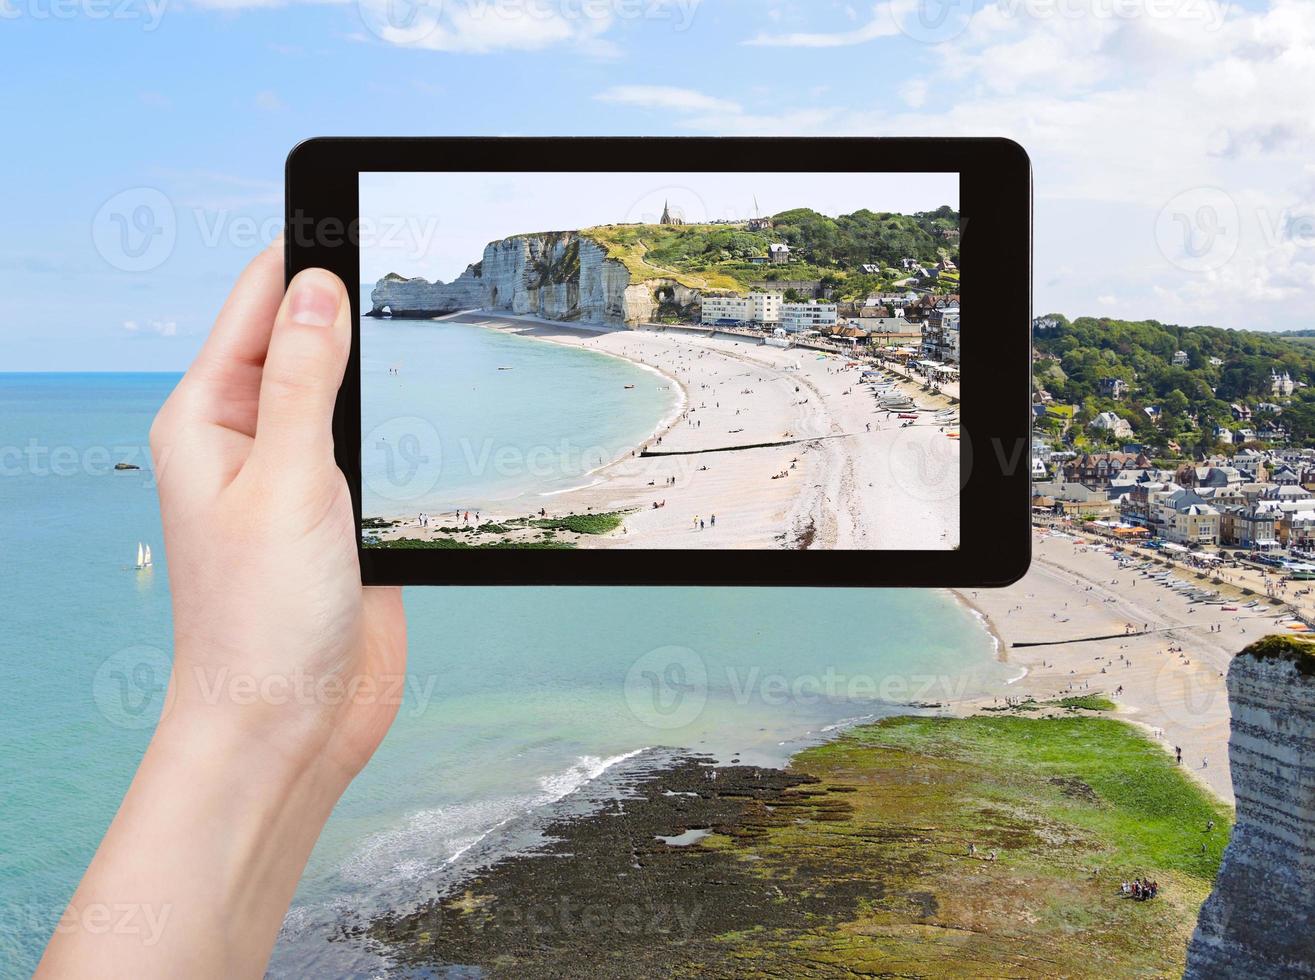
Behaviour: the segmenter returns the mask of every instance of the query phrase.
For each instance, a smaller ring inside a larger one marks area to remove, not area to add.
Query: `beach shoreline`
[[[964,716],[1032,699],[1027,711],[1058,714],[1067,710],[1054,704],[1037,708],[1037,703],[1087,695],[1107,697],[1117,705],[1117,717],[1141,727],[1170,755],[1181,749],[1184,769],[1222,801],[1233,802],[1228,753],[1230,716],[1225,676],[1231,657],[1264,634],[1275,631],[1282,614],[1265,604],[1249,610],[1233,604],[1200,604],[1136,569],[1142,556],[1130,556],[1089,535],[1035,527],[1033,567],[1020,582],[1001,590],[951,590],[956,599],[979,616],[984,629],[998,640],[1000,661],[1025,671],[1003,696],[965,700],[952,706],[953,714]]]
[[[592,329],[585,325],[475,311],[445,318],[532,339],[614,356],[653,373],[677,392],[675,404],[644,440],[584,473],[578,486],[523,493],[506,500],[476,500],[435,514],[422,526],[417,514],[381,513],[371,531],[378,547],[400,538],[419,543],[446,536],[448,546],[515,546],[533,537],[526,527],[506,533],[506,522],[580,515],[612,515],[615,525],[598,534],[555,534],[551,541],[562,546],[697,549],[823,548],[949,550],[959,541],[958,442],[944,433],[958,424],[943,413],[957,412],[948,398],[923,392],[917,384],[891,378],[896,390],[917,403],[920,417],[911,427],[881,408],[860,377],[861,367],[844,356],[800,348],[784,349],[760,344],[753,338],[675,330]]]

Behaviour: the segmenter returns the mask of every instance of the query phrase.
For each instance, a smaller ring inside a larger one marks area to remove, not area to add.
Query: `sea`
[[[524,845],[527,826],[546,813],[607,792],[608,780],[670,748],[691,749],[725,760],[771,765],[851,724],[899,711],[903,702],[939,702],[1000,690],[1010,673],[981,624],[948,594],[930,591],[571,588],[408,589],[409,659],[406,701],[379,752],[338,804],[310,860],[271,965],[272,976],[379,974],[376,953],[333,938],[341,925],[431,898],[477,864]],[[0,542],[8,569],[0,579],[4,682],[0,691],[0,976],[27,976],[113,815],[150,737],[171,652],[169,573],[147,445],[149,422],[179,378],[163,374],[0,374]],[[614,359],[481,330],[463,331],[449,350],[464,363],[514,367],[480,377],[549,437],[555,420],[569,437],[591,425],[590,442],[619,445],[668,408],[657,388],[620,410],[582,417],[568,392],[624,390],[627,367]],[[411,356],[402,362],[402,378],[428,370],[443,378],[449,366]],[[435,405],[461,412],[464,394],[438,386]],[[154,552],[150,571],[134,569],[139,543]],[[534,397],[536,377],[562,387]]]
[[[678,387],[656,372],[621,358],[591,350],[566,350],[560,345],[457,321],[397,320],[361,317],[361,337],[363,514],[368,518],[487,509],[526,495],[548,506],[556,493],[590,483],[590,473],[653,435],[660,422],[674,414],[681,396]]]

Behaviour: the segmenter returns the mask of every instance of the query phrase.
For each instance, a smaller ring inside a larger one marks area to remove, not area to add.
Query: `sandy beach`
[[[952,549],[959,543],[959,445],[946,431],[957,431],[957,422],[935,414],[952,406],[947,398],[924,393],[918,384],[901,380],[897,385],[921,410],[913,426],[880,407],[870,385],[860,383],[861,368],[841,356],[797,348],[785,350],[732,336],[683,331],[593,329],[531,318],[474,312],[450,318],[543,341],[589,349],[627,359],[656,371],[655,383],[676,385],[681,393],[674,417],[659,422],[648,441],[585,476],[583,486],[550,494],[533,494],[509,501],[468,503],[484,523],[531,516],[626,512],[621,525],[612,533],[580,536],[576,546],[663,549]],[[422,528],[415,514],[387,515],[399,523],[380,533],[381,539],[443,537],[464,513],[441,515]]]
[[[1225,605],[1194,603],[1178,592],[1125,565],[1128,556],[1082,534],[1035,529],[1032,570],[1018,583],[1004,590],[955,593],[983,616],[1002,644],[1001,658],[1019,669],[1020,678],[1011,685],[1010,697],[1044,699],[1083,694],[1103,694],[1117,703],[1119,717],[1143,726],[1170,752],[1181,747],[1183,766],[1226,802],[1234,800],[1228,767],[1229,710],[1224,674],[1233,655],[1258,638],[1280,630],[1280,611],[1263,601],[1248,610],[1245,599],[1228,600]],[[1208,588],[1216,587],[1181,569],[1173,573],[1178,580]],[[1002,699],[958,705],[964,713],[1003,703]],[[1145,635],[1122,635],[1130,628]]]

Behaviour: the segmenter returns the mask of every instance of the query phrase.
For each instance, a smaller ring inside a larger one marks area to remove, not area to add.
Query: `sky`
[[[371,284],[389,272],[449,281],[481,258],[486,243],[521,232],[570,230],[611,223],[658,222],[665,208],[689,222],[750,218],[758,214],[773,214],[804,206],[834,217],[864,209],[904,213],[934,210],[943,205],[959,209],[958,174],[788,173],[659,173],[614,171],[590,173],[367,173],[360,176],[361,280]]]
[[[192,358],[242,263],[280,226],[283,159],[298,140],[319,135],[985,135],[1012,137],[1028,148],[1035,169],[1036,311],[1259,329],[1315,327],[1315,119],[1309,94],[1315,59],[1315,4],[1307,0],[889,0],[853,4],[818,0],[375,0],[0,0],[0,111],[7,143],[0,165],[0,370],[182,370]]]

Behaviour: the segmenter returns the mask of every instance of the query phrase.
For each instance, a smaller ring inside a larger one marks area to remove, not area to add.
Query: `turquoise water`
[[[457,871],[472,842],[497,849],[501,829],[516,815],[543,806],[630,753],[653,746],[686,746],[757,762],[780,762],[792,748],[839,723],[888,711],[887,701],[938,699],[996,687],[1007,671],[993,660],[991,642],[972,617],[942,594],[910,591],[642,589],[409,590],[411,685],[399,718],[377,756],[339,804],[311,860],[276,960],[276,973],[304,973],[312,963],[334,973],[343,944],[325,941],[339,910],[370,911],[431,895],[439,874]],[[168,575],[150,470],[113,472],[119,459],[143,463],[149,420],[177,379],[161,375],[0,375],[0,541],[10,569],[0,580],[4,681],[0,688],[0,901],[0,975],[27,976],[121,798],[149,736],[161,666],[171,649]],[[131,570],[138,540],[153,544],[158,563],[150,574]]]
[[[679,395],[658,375],[619,358],[451,321],[380,320],[362,317],[362,420],[363,510],[366,517],[485,508],[528,492],[545,493],[580,485],[589,471],[630,449],[654,432],[658,422],[672,411]]]

